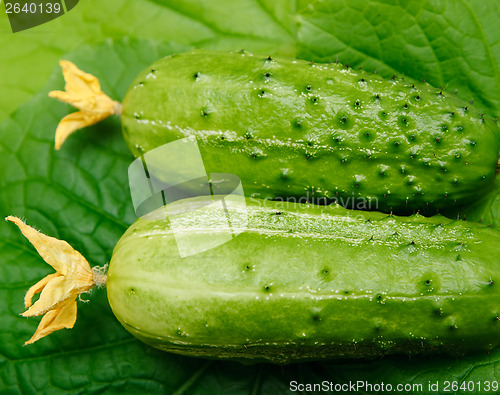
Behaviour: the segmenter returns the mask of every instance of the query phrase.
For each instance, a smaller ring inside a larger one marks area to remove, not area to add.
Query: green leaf
[[[444,87],[450,92],[456,91],[465,100],[471,100],[495,119],[500,113],[500,25],[494,22],[500,14],[500,3],[496,1],[473,0],[455,1],[410,1],[382,0],[372,1],[327,0],[316,2],[314,7],[305,7],[298,15],[299,29],[297,56],[322,61],[339,61],[355,68],[361,66],[366,70],[376,70],[386,76],[401,73],[418,80],[425,80],[437,87]]]
[[[267,2],[255,0],[230,0],[216,2],[107,0],[99,2],[82,1],[67,15],[27,32],[9,34],[5,16],[0,15],[0,86],[7,95],[0,95],[0,118],[30,97],[29,101],[0,123],[0,214],[22,216],[31,225],[52,236],[66,240],[90,260],[91,265],[102,265],[109,261],[115,243],[134,218],[128,187],[127,168],[133,158],[122,140],[118,117],[72,135],[61,151],[53,151],[54,133],[58,120],[73,109],[47,97],[48,90],[61,88],[63,83],[57,62],[69,49],[76,49],[68,58],[100,78],[104,91],[119,101],[138,71],[161,56],[195,46],[218,49],[247,49],[258,52],[292,55],[311,60],[336,60],[391,76],[394,72],[448,87],[467,100],[471,98],[491,116],[499,113],[500,11],[496,1],[465,0],[444,2],[438,0],[401,2],[396,0]],[[342,384],[362,380],[370,383],[423,384],[422,389],[411,393],[429,393],[428,385],[439,380],[442,393],[445,380],[476,384],[473,393],[479,393],[477,381],[500,380],[500,351],[461,358],[392,356],[370,361],[354,360],[298,364],[285,367],[199,360],[156,351],[136,340],[121,327],[110,310],[104,289],[98,289],[88,296],[90,303],[79,303],[79,317],[74,329],[59,331],[31,346],[21,346],[35,331],[38,320],[21,318],[23,295],[29,287],[51,271],[15,227],[2,221],[0,225],[0,393],[100,393],[279,394],[289,392],[290,381],[315,384],[324,380]],[[498,218],[499,197],[491,195],[470,210],[471,218]],[[120,39],[95,45],[106,37]],[[125,33],[135,38],[120,40]],[[42,92],[33,96],[48,81]]]
[[[99,42],[106,38],[119,38],[124,36],[175,42],[185,45],[215,49],[233,50],[242,49],[265,53],[289,55],[316,61],[337,60],[355,67],[362,67],[390,76],[395,73],[407,75],[416,79],[425,79],[434,85],[446,87],[451,93],[456,89],[463,100],[472,100],[494,118],[500,115],[500,28],[497,22],[500,14],[500,3],[494,0],[428,1],[413,0],[402,2],[395,0],[303,0],[299,1],[221,0],[214,2],[201,2],[194,0],[107,0],[103,1],[80,1],[76,7],[67,14],[48,23],[23,32],[11,33],[6,15],[0,12],[0,86],[10,94],[0,96],[0,120],[35,93],[41,89],[58,59],[65,53],[85,43]]]
[[[273,53],[279,52],[293,56],[294,48],[291,33],[295,26],[290,18],[293,11],[292,2],[285,0],[267,2],[273,5],[267,5],[257,0],[222,0],[201,5],[199,1],[151,0],[147,1],[125,0],[87,1],[81,0],[76,7],[65,15],[50,22],[25,31],[11,33],[7,17],[3,12],[4,5],[0,4],[0,87],[10,93],[6,95],[0,94],[0,120],[42,88],[50,73],[61,56],[85,43],[97,43],[106,38],[120,38],[124,36],[146,39],[160,39],[165,42],[172,41],[184,45],[221,49],[244,49]]]

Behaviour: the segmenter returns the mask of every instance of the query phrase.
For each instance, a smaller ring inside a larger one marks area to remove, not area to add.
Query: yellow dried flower
[[[76,298],[82,293],[88,291],[96,285],[102,285],[105,281],[105,277],[96,270],[92,270],[86,259],[66,242],[43,234],[27,225],[17,217],[10,216],[5,219],[16,224],[24,235],[32,244],[44,260],[57,271],[48,275],[30,288],[26,294],[24,302],[27,309],[22,315],[26,317],[44,315],[33,337],[24,344],[30,344],[57,330],[65,328],[72,328],[76,320],[77,311]],[[40,297],[32,306],[32,299],[34,295],[41,292]]]
[[[100,83],[96,77],[79,69],[76,65],[69,61],[61,60],[60,64],[62,68],[65,81],[65,91],[53,91],[49,92],[49,96],[55,98],[72,105],[80,110],[64,117],[60,122],[56,130],[55,145],[55,149],[58,150],[69,135],[81,128],[95,124],[114,114],[121,114],[121,104],[113,100],[101,91]]]

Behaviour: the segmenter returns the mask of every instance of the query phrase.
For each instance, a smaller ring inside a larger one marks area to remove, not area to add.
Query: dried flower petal
[[[95,124],[112,115],[121,113],[121,104],[113,100],[101,91],[100,83],[96,77],[88,73],[84,72],[71,62],[62,59],[60,63],[66,83],[65,87],[65,91],[53,91],[49,92],[49,96],[70,104],[81,110],[65,116],[60,122],[56,130],[55,144],[55,148],[59,149],[68,136],[77,130],[87,126]]]
[[[57,271],[48,275],[30,288],[25,296],[25,307],[29,309],[22,314],[24,317],[44,315],[34,335],[27,343],[31,343],[59,329],[73,327],[76,317],[76,298],[82,293],[88,291],[96,285],[101,285],[105,280],[102,275],[96,271],[92,270],[86,259],[66,242],[43,234],[27,225],[17,217],[10,216],[5,219],[12,222],[18,226],[23,234],[33,245],[45,261]],[[32,306],[32,299],[36,293],[41,293],[40,297]]]
[[[47,284],[51,279],[59,276],[58,272],[52,274],[48,275],[42,279],[30,288],[26,294],[24,299],[25,307],[26,308],[28,308],[32,306],[32,300],[35,295],[35,294],[40,293]]]
[[[33,337],[24,343],[25,345],[34,343],[36,341],[58,330],[66,328],[71,329],[76,321],[77,311],[77,301],[66,303],[60,308],[48,311],[42,318]]]

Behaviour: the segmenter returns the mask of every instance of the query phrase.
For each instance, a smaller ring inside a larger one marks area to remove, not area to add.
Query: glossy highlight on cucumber
[[[400,78],[384,79],[376,74],[349,69],[339,64],[319,64],[301,60],[253,55],[244,51],[231,53],[199,50],[160,59],[137,76],[123,100],[122,114],[123,134],[132,152],[137,156],[169,142],[189,136],[195,137],[198,141],[207,173],[231,173],[241,178],[246,195],[254,197],[279,199],[298,198],[321,204],[335,201],[350,208],[364,208],[404,214],[419,210],[427,216],[446,209],[455,210],[479,199],[491,190],[495,176],[499,147],[496,124],[455,95],[429,85]]]
[[[232,196],[225,196],[227,211],[224,215],[217,204],[200,209],[200,198],[185,199],[168,205],[167,213],[177,213],[179,221],[174,233],[164,207],[134,222],[115,247],[109,269],[107,282],[108,298],[114,313],[127,330],[148,344],[166,351],[198,357],[281,363],[349,357],[367,358],[396,353],[444,353],[459,355],[471,351],[488,351],[498,346],[500,339],[500,265],[500,241],[498,232],[490,227],[438,216],[427,218],[417,214],[405,218],[374,212],[347,210],[337,205],[317,206],[246,198],[246,206]],[[201,253],[180,258],[175,237],[191,237],[194,243],[204,241],[207,236],[237,230],[243,232],[222,245]]]

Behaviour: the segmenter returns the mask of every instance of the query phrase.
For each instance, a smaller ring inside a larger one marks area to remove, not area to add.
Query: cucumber
[[[335,202],[350,208],[363,208],[405,214],[418,210],[429,215],[443,209],[458,208],[475,201],[492,189],[499,150],[498,129],[494,121],[484,118],[472,105],[427,84],[408,81],[403,78],[385,80],[376,74],[346,68],[339,64],[319,64],[293,59],[257,56],[244,52],[227,53],[198,50],[161,59],[139,74],[124,97],[122,111],[123,134],[130,149],[137,156],[177,139],[193,136],[197,139],[207,173],[231,173],[240,177],[246,196],[281,200],[303,198],[302,202],[324,203]]]
[[[185,199],[171,204],[161,208],[138,220],[129,228],[116,245],[109,267],[107,283],[108,299],[115,315],[128,331],[150,345],[173,353],[210,358],[287,363],[305,360],[350,357],[373,357],[395,353],[449,353],[456,356],[470,351],[491,350],[500,343],[500,265],[500,241],[498,232],[490,227],[439,216],[427,218],[418,214],[400,217],[374,212],[347,210],[337,205],[321,206],[247,198],[245,203],[232,196],[226,196],[222,207],[219,196],[214,204],[202,207],[207,202],[200,198]],[[187,240],[192,247],[232,232],[234,236],[227,242],[199,253],[181,257],[175,240]]]

